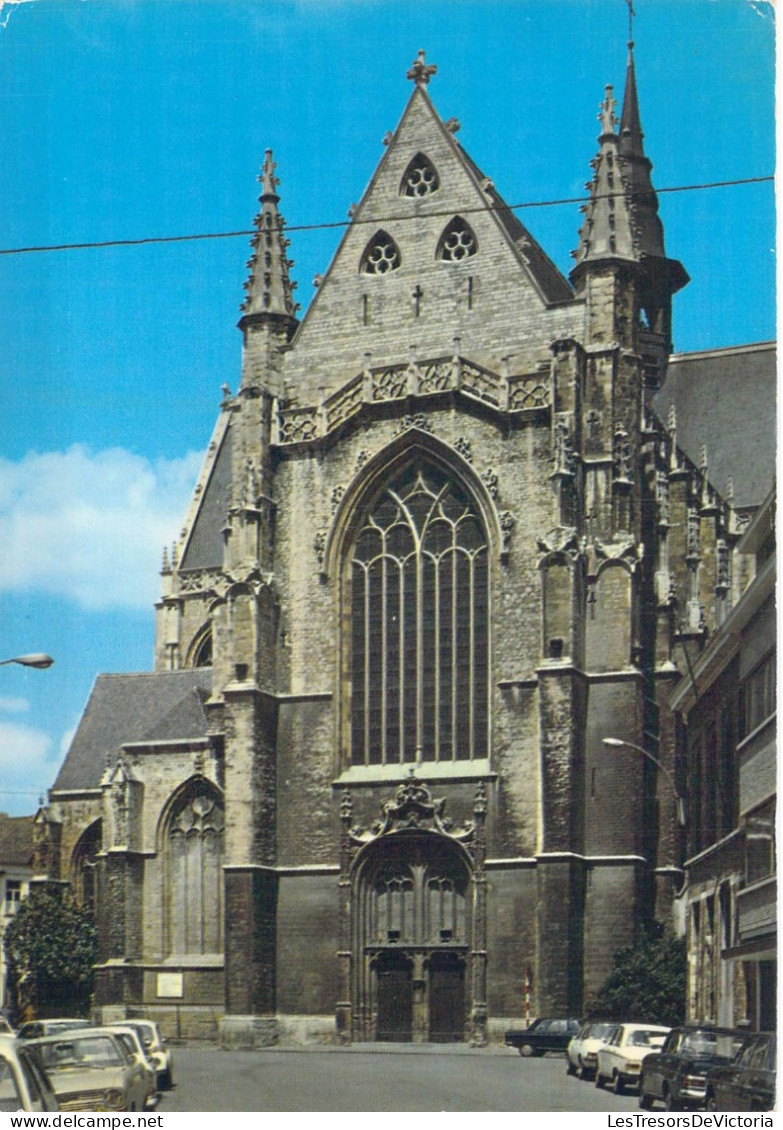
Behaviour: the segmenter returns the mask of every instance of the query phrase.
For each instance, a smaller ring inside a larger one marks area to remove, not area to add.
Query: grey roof
[[[0,871],[5,866],[13,865],[20,866],[29,866],[31,862],[33,849],[33,828],[34,816],[12,817],[0,812]]]
[[[129,743],[197,739],[207,735],[207,722],[203,704],[211,689],[212,668],[197,668],[172,672],[98,675],[73,740],[53,786],[53,791],[97,788],[108,760],[114,761],[121,745]]]
[[[232,434],[229,426],[220,446],[187,546],[180,565],[181,570],[220,568],[223,563],[223,542],[222,531],[226,521],[230,500],[232,480]]]
[[[774,482],[776,454],[776,343],[769,342],[688,354],[674,354],[670,360],[665,383],[654,397],[653,405],[662,422],[667,423],[671,405],[675,407],[678,444],[696,466],[700,465],[702,444],[706,444],[709,480],[725,498],[730,477],[733,481],[735,505],[741,509],[761,505]]]

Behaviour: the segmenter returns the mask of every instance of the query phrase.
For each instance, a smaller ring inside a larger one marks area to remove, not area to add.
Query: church
[[[671,926],[684,849],[677,794],[683,775],[668,698],[705,640],[731,609],[736,582],[733,550],[746,517],[731,484],[719,494],[704,458],[685,451],[663,386],[684,358],[670,360],[672,300],[689,275],[668,253],[644,144],[631,43],[621,107],[606,87],[590,184],[569,276],[563,275],[457,140],[459,122],[440,118],[429,93],[436,69],[421,51],[409,70],[411,96],[305,314],[299,319],[273,153],[266,151],[242,318],[243,363],[236,393],[226,390],[181,535],[163,561],[153,672],[98,676],[67,756],[35,822],[35,876],[63,881],[94,908],[101,944],[94,991],[97,1019],[150,1015],[170,1036],[219,1039],[227,1046],[339,1041],[488,1042],[525,1015],[577,1016],[605,979],[614,955],[652,921]]]

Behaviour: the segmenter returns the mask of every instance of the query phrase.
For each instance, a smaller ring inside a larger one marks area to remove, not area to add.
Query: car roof
[[[60,1043],[70,1039],[80,1039],[91,1038],[97,1035],[107,1035],[113,1037],[117,1035],[111,1028],[90,1026],[72,1029],[65,1029],[61,1032],[21,1041],[25,1044],[29,1043],[44,1044]]]

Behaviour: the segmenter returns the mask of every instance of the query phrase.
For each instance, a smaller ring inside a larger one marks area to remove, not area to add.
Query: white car
[[[138,1033],[147,1056],[154,1066],[157,1073],[157,1086],[159,1090],[169,1090],[173,1085],[173,1054],[162,1037],[156,1023],[148,1019],[130,1018],[124,1021],[125,1025],[134,1028]]]
[[[33,1050],[49,1077],[61,1110],[68,1111],[144,1111],[147,1099],[148,1080],[140,1065],[135,1062],[115,1033],[106,1028],[71,1029],[58,1035],[27,1041],[21,1046]]]
[[[49,1079],[35,1056],[11,1034],[3,1033],[0,1037],[0,1113],[43,1111],[56,1111],[60,1109]]]
[[[608,1084],[612,1086],[616,1094],[621,1094],[627,1086],[638,1086],[640,1078],[642,1062],[645,1056],[661,1048],[670,1030],[668,1027],[634,1023],[616,1025],[607,1040],[598,1051],[595,1081],[596,1087],[602,1088]]]
[[[143,1076],[146,1080],[146,1088],[147,1094],[144,1108],[154,1106],[158,1098],[157,1075],[156,1068],[144,1049],[139,1032],[129,1025],[114,1024],[105,1026],[116,1035],[130,1056],[139,1066]]]
[[[591,1079],[595,1077],[598,1051],[610,1037],[616,1028],[616,1022],[599,1022],[593,1021],[584,1025],[569,1043],[566,1053],[568,1075],[577,1075],[582,1079]]]

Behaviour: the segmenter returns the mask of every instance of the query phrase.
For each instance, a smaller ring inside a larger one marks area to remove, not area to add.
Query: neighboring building
[[[5,929],[17,911],[22,900],[27,895],[32,874],[33,836],[33,816],[12,817],[0,812],[0,1007],[8,1007],[7,965],[2,940]]]
[[[705,458],[688,456],[678,442],[676,410],[663,422],[651,402],[665,391],[673,294],[689,280],[681,264],[667,256],[641,130],[633,58],[629,57],[621,119],[607,88],[591,188],[569,280],[562,275],[456,140],[457,122],[439,118],[428,95],[432,68],[421,54],[409,71],[414,92],[303,321],[297,321],[272,154],[267,152],[241,328],[245,346],[239,390],[226,395],[182,535],[164,565],[153,674],[100,676],[38,824],[37,872],[92,888],[101,941],[95,1007],[101,1019],[147,1011],[172,1032],[250,1043],[281,1039],[484,1041],[524,1014],[526,988],[535,1014],[576,1015],[606,977],[613,955],[653,919],[670,924],[684,850],[667,773],[676,773],[674,719],[666,706],[687,646],[694,654],[729,608],[736,516],[709,481]],[[632,752],[606,754],[607,734],[653,750],[664,769]]]
[[[755,513],[735,552],[748,560],[744,572],[750,579],[743,592],[673,695],[672,706],[683,720],[681,738],[688,765],[687,793],[689,822],[685,893],[688,955],[688,1019],[773,1031],[776,1025],[777,898],[775,844],[776,788],[776,724],[775,491]]]

